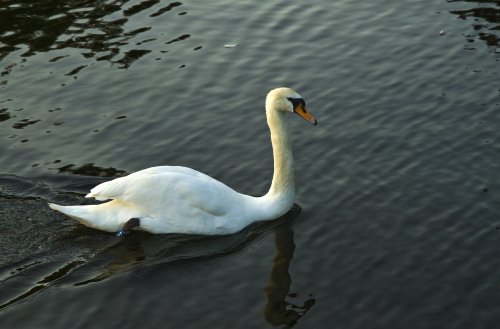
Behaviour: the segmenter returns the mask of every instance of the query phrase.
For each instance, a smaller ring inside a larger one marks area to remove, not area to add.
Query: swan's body
[[[135,228],[154,233],[181,233],[214,235],[235,233],[253,222],[275,219],[286,213],[293,205],[295,192],[294,183],[294,170],[291,139],[288,126],[284,119],[286,112],[295,112],[316,125],[316,120],[306,111],[301,96],[289,88],[278,88],[270,91],[266,99],[266,115],[271,134],[274,159],[274,174],[269,192],[261,197],[254,197],[238,193],[224,184],[202,173],[186,167],[168,166],[152,167],[96,186],[86,197],[93,197],[98,200],[112,200],[98,205],[72,206],[62,206],[49,203],[50,207],[76,219],[84,225],[101,230],[112,232],[119,230],[132,218],[138,218],[141,224]]]

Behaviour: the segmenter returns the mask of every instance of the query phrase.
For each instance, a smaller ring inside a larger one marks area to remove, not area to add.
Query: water
[[[293,326],[297,328],[494,328],[500,319],[498,289],[500,226],[500,185],[498,181],[500,100],[499,1],[324,1],[276,1],[265,3],[219,1],[189,2],[147,1],[3,1],[0,6],[0,213],[3,221],[0,239],[0,318],[3,326],[23,328],[86,328],[104,324],[108,327],[257,328]],[[253,226],[236,235],[217,238],[151,235],[138,233],[121,240],[84,227],[46,208],[45,203],[84,204],[83,196],[94,184],[144,168],[164,164],[190,166],[246,193],[256,195],[266,192],[272,175],[272,154],[262,106],[268,89],[283,85],[293,87],[302,94],[320,124],[313,128],[298,118],[289,118],[294,131],[297,189],[296,201],[303,209],[272,223]]]

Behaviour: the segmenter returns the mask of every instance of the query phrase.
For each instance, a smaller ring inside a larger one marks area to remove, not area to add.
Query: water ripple
[[[41,52],[48,52],[57,54],[48,62],[53,63],[69,56],[74,56],[74,50],[79,49],[82,56],[89,59],[94,58],[99,61],[105,60],[113,63],[117,63],[119,68],[128,68],[136,61],[154,49],[136,49],[129,47],[133,44],[140,45],[158,40],[155,38],[150,38],[146,40],[134,41],[139,35],[151,30],[153,26],[144,26],[128,28],[129,18],[160,5],[160,1],[144,1],[121,10],[127,3],[120,1],[115,1],[106,3],[98,2],[89,7],[88,2],[68,1],[56,6],[49,3],[37,6],[37,13],[33,15],[33,7],[29,5],[9,6],[2,7],[0,11],[0,59],[4,59],[10,54],[22,49],[23,44],[29,48],[19,56],[24,57],[29,57]],[[164,14],[183,4],[179,2],[173,2],[165,6],[159,8],[149,16],[156,17]],[[74,76],[92,63],[77,66],[68,71],[65,75]],[[161,31],[151,31],[150,35],[165,34]]]

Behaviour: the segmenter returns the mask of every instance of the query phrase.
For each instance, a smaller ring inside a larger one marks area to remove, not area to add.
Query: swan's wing
[[[203,213],[215,216],[223,216],[233,210],[234,202],[238,197],[237,193],[222,183],[206,175],[191,169],[183,167],[157,167],[140,171],[133,174],[100,184],[93,189],[87,196],[102,200],[114,199],[122,201],[133,207],[153,216],[171,214],[178,216],[198,216]]]
[[[94,198],[100,201],[104,201],[112,199],[124,199],[137,182],[148,178],[148,176],[156,176],[160,174],[178,173],[196,177],[205,176],[210,177],[206,175],[187,167],[173,166],[160,166],[158,167],[153,167],[142,170],[123,177],[117,178],[113,180],[106,182],[100,184],[91,189],[90,193],[85,196],[88,198]]]

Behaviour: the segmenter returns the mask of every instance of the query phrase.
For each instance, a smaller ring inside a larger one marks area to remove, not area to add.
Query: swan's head
[[[297,114],[312,124],[316,126],[317,122],[314,117],[310,114],[306,108],[304,99],[297,92],[290,88],[282,87],[271,90],[268,94],[266,98],[266,110],[271,110],[285,112],[292,112]]]

